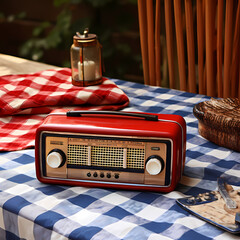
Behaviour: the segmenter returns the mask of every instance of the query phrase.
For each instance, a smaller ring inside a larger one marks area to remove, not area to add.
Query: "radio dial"
[[[57,150],[53,150],[48,154],[47,159],[47,164],[52,168],[58,168],[62,166],[65,162],[66,158],[64,153],[60,150],[56,149]]]
[[[163,169],[164,167],[164,163],[161,157],[157,156],[150,156],[147,161],[146,166],[146,168],[147,172],[151,175],[156,175],[160,173]]]

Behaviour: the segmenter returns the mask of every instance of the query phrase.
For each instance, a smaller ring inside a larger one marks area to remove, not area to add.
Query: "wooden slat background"
[[[159,1],[151,0],[138,0],[138,7],[142,17],[146,17],[145,21],[140,18],[140,22],[151,22],[151,24],[144,25],[144,32],[145,42],[141,40],[141,48],[147,55],[142,56],[144,63],[144,68],[148,69],[144,74],[146,84],[165,86],[195,93],[205,94],[214,97],[236,97],[240,98],[240,72],[239,68],[240,64],[240,0],[163,0]],[[164,59],[167,59],[167,76],[168,84],[164,85],[166,73],[166,69],[164,65]],[[153,26],[155,17],[155,32]],[[140,24],[140,37],[142,29]],[[157,42],[160,38],[160,46]],[[166,47],[167,53],[163,52]],[[145,2],[147,2],[146,6],[143,8]],[[158,60],[158,67],[155,66]],[[155,68],[155,75],[152,74]],[[144,10],[148,13],[144,15]],[[151,11],[151,20],[149,17]],[[154,43],[153,35],[155,39]]]

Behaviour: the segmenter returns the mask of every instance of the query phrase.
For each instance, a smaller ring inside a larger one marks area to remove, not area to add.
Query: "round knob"
[[[60,150],[54,150],[50,152],[47,157],[47,164],[52,168],[58,168],[62,166],[64,164],[65,160],[65,154]]]
[[[156,175],[160,173],[163,169],[164,165],[164,163],[161,157],[157,156],[150,156],[146,164],[146,168],[147,172],[151,175]]]

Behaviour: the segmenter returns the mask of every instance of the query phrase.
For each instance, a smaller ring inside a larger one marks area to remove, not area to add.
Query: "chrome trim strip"
[[[145,186],[149,187],[166,188],[170,186],[169,184],[168,186],[162,185],[152,185],[144,184],[130,183],[120,182],[122,183],[116,182],[107,182],[103,181],[87,180],[74,179],[66,178],[68,179],[62,178],[57,178],[43,177],[44,179],[57,180],[67,181],[76,182],[91,183],[102,184],[113,185],[111,184],[115,185],[119,185],[134,186],[147,187]]]

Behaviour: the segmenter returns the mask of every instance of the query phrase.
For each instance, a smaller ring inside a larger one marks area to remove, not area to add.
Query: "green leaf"
[[[4,13],[0,12],[0,19],[4,19],[5,17]]]
[[[34,28],[33,32],[33,36],[36,37],[40,35],[45,29],[51,26],[50,22],[44,22],[42,23],[38,26],[39,27]]]
[[[26,12],[21,12],[17,14],[17,18],[20,19],[24,19],[26,16]]]
[[[57,7],[61,6],[62,5],[70,2],[70,0],[54,0],[54,6]]]
[[[115,1],[113,0],[86,0],[86,2],[87,2],[92,5],[92,6],[97,8],[105,6],[110,3]]]

